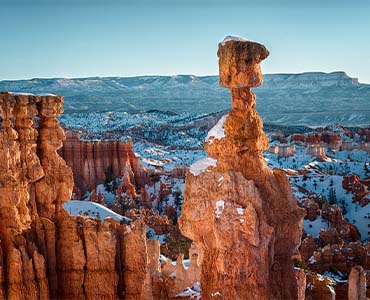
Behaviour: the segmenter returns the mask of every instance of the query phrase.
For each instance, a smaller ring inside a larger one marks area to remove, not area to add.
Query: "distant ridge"
[[[0,91],[28,92],[33,93],[53,93],[63,95],[65,99],[65,113],[115,110],[133,112],[156,110],[175,112],[208,113],[229,109],[229,92],[218,85],[218,76],[175,75],[171,76],[157,76],[149,75],[130,77],[94,77],[69,79],[65,78],[36,78],[28,80],[10,80],[0,81]],[[338,123],[349,126],[358,126],[370,124],[370,84],[363,84],[358,82],[357,78],[351,78],[344,72],[338,71],[329,73],[319,72],[309,72],[297,74],[265,74],[263,86],[253,90],[258,95],[257,108],[264,121],[275,124],[322,126]]]

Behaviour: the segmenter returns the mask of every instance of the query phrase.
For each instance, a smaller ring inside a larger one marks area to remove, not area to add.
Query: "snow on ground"
[[[108,217],[110,217],[120,222],[122,221],[126,222],[130,222],[132,220],[116,213],[104,206],[100,204],[94,202],[86,201],[75,200],[71,200],[63,204],[64,209],[70,214],[75,216],[80,215],[85,215],[93,218],[97,218],[103,220]]]
[[[370,162],[370,153],[360,150],[354,150],[350,151],[337,151],[327,152],[327,155],[333,158],[344,161],[345,160],[349,160],[359,162],[366,162],[364,161]]]
[[[327,160],[329,161],[322,162],[318,162],[317,165],[320,171],[331,174],[345,175],[346,174],[356,174],[361,178],[365,178],[369,176],[370,172],[366,171],[365,167],[368,166],[368,163],[361,162],[353,161],[347,161]]]
[[[206,153],[201,149],[186,149],[176,148],[155,144],[148,142],[141,141],[134,144],[134,152],[138,154],[141,157],[142,163],[145,167],[154,168],[158,167],[162,168],[166,171],[170,171],[174,168],[178,166],[189,166],[199,159],[206,157]]]
[[[346,219],[357,227],[361,235],[362,240],[368,239],[370,232],[370,204],[363,207],[358,203],[352,203],[352,193],[349,192],[342,187],[342,183],[343,177],[338,175],[333,175],[331,176],[315,174],[310,173],[306,175],[293,176],[289,178],[293,185],[297,185],[315,193],[324,195],[329,202],[330,196],[334,190],[334,196],[336,204],[341,207],[343,214]],[[296,198],[302,198],[302,194],[296,194]]]
[[[328,222],[324,220],[323,220],[321,216],[319,216],[313,221],[305,220],[304,218],[303,223],[303,225],[305,232],[316,238],[319,237],[320,230],[323,229],[327,229],[328,227]]]
[[[201,300],[201,291],[200,284],[199,282],[195,282],[191,288],[189,287],[185,288],[182,292],[176,295],[176,299],[178,297],[188,297],[187,299]]]
[[[293,169],[293,170],[304,169],[306,165],[307,165],[312,162],[315,161],[315,157],[310,155],[306,155],[306,148],[304,147],[296,146],[295,149],[295,155],[290,157],[284,158],[272,153],[266,152],[263,153],[265,159],[269,167],[272,168]]]
[[[159,240],[160,245],[162,245],[166,243],[165,241],[168,236],[168,234],[157,235],[153,229],[147,226],[146,229],[146,236],[148,240]]]

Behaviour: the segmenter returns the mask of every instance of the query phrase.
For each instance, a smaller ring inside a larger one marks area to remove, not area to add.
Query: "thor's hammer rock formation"
[[[204,249],[204,256],[201,268],[201,279],[202,299],[241,299],[246,300],[259,299],[294,300],[298,298],[297,284],[294,271],[292,257],[298,253],[302,228],[301,221],[305,212],[298,208],[286,176],[281,170],[268,168],[262,154],[268,147],[268,139],[264,133],[262,121],[255,109],[255,96],[251,89],[262,84],[262,75],[259,63],[270,54],[263,45],[239,38],[227,37],[218,47],[220,85],[230,89],[232,97],[232,109],[208,134],[205,145],[209,157],[193,164],[187,174],[185,188],[185,198],[179,223],[183,234],[194,241]]]

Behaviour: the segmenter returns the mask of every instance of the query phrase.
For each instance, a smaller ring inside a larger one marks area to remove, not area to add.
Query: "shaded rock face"
[[[351,300],[366,300],[366,275],[364,269],[360,266],[357,266],[353,267],[350,273],[348,284],[348,299]]]
[[[141,165],[139,157],[134,155],[132,142],[108,141],[88,141],[80,140],[79,135],[73,132],[67,132],[67,139],[64,141],[63,146],[60,150],[61,155],[65,160],[68,166],[72,168],[75,185],[75,191],[76,197],[82,196],[87,191],[94,189],[97,185],[121,176],[125,176],[125,180],[129,181],[126,185],[136,186],[138,188],[142,187],[148,180],[148,176]],[[130,173],[130,178],[126,178],[127,173]],[[135,194],[133,190],[131,194]]]
[[[73,187],[73,179],[71,170],[56,151],[61,148],[65,135],[56,118],[63,110],[63,98],[55,95],[38,96],[22,94],[0,93],[1,124],[0,133],[0,299],[124,299],[126,293],[126,299],[143,299],[146,292],[144,280],[148,272],[145,222],[139,219],[126,226],[110,219],[103,222],[83,217],[71,217],[61,206],[70,199]]]
[[[262,121],[255,110],[255,96],[250,89],[263,83],[259,62],[268,56],[268,51],[260,44],[228,37],[219,47],[220,84],[231,89],[232,99],[232,110],[210,132],[205,143],[205,149],[210,157],[195,163],[187,174],[185,188],[185,199],[179,221],[182,234],[203,246],[204,254],[201,269],[201,277],[202,299],[213,299],[216,295],[221,299],[297,299],[298,295],[297,283],[291,257],[297,253],[302,230],[301,222],[304,212],[298,208],[285,174],[279,170],[270,170],[263,159],[262,152],[268,149],[268,140],[263,131]]]
[[[336,295],[333,285],[334,287],[334,282],[328,278],[321,276],[323,275],[313,273],[311,272],[307,272],[306,275],[306,281],[307,287],[305,293],[306,294],[305,299],[308,300],[332,300],[336,299]]]
[[[366,181],[361,181],[361,179],[355,174],[351,174],[349,175],[343,176],[342,187],[347,190],[353,193],[352,201],[355,202],[360,202],[362,206],[366,206],[370,201],[369,193],[370,195],[370,193],[367,188]]]
[[[312,271],[322,274],[325,272],[340,272],[345,274],[349,274],[351,268],[358,264],[368,269],[370,261],[368,257],[370,248],[370,243],[361,244],[361,237],[356,227],[345,219],[340,208],[336,205],[329,205],[324,201],[321,206],[321,217],[331,225],[328,229],[321,229],[318,237],[315,238],[308,234],[304,234],[300,250],[302,260],[307,267]],[[301,201],[307,212],[307,216],[312,215],[314,220],[317,217],[309,212],[313,208],[317,207],[318,203],[312,204],[311,200]]]

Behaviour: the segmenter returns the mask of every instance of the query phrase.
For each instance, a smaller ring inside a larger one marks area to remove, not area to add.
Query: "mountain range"
[[[55,93],[65,97],[65,113],[101,111],[123,111],[134,113],[152,110],[169,111],[175,113],[189,112],[196,114],[212,113],[230,109],[230,91],[219,86],[218,76],[175,75],[171,76],[108,77],[73,78],[75,79],[58,78],[46,79],[36,78],[28,80],[0,81],[0,91],[24,92],[33,93]],[[253,90],[257,95],[257,109],[265,122],[284,125],[297,125],[320,126],[335,124],[350,126],[366,126],[370,124],[370,84],[359,83],[357,79],[349,77],[345,72],[334,72],[330,73],[316,72],[297,74],[265,74],[264,79],[264,85]]]

